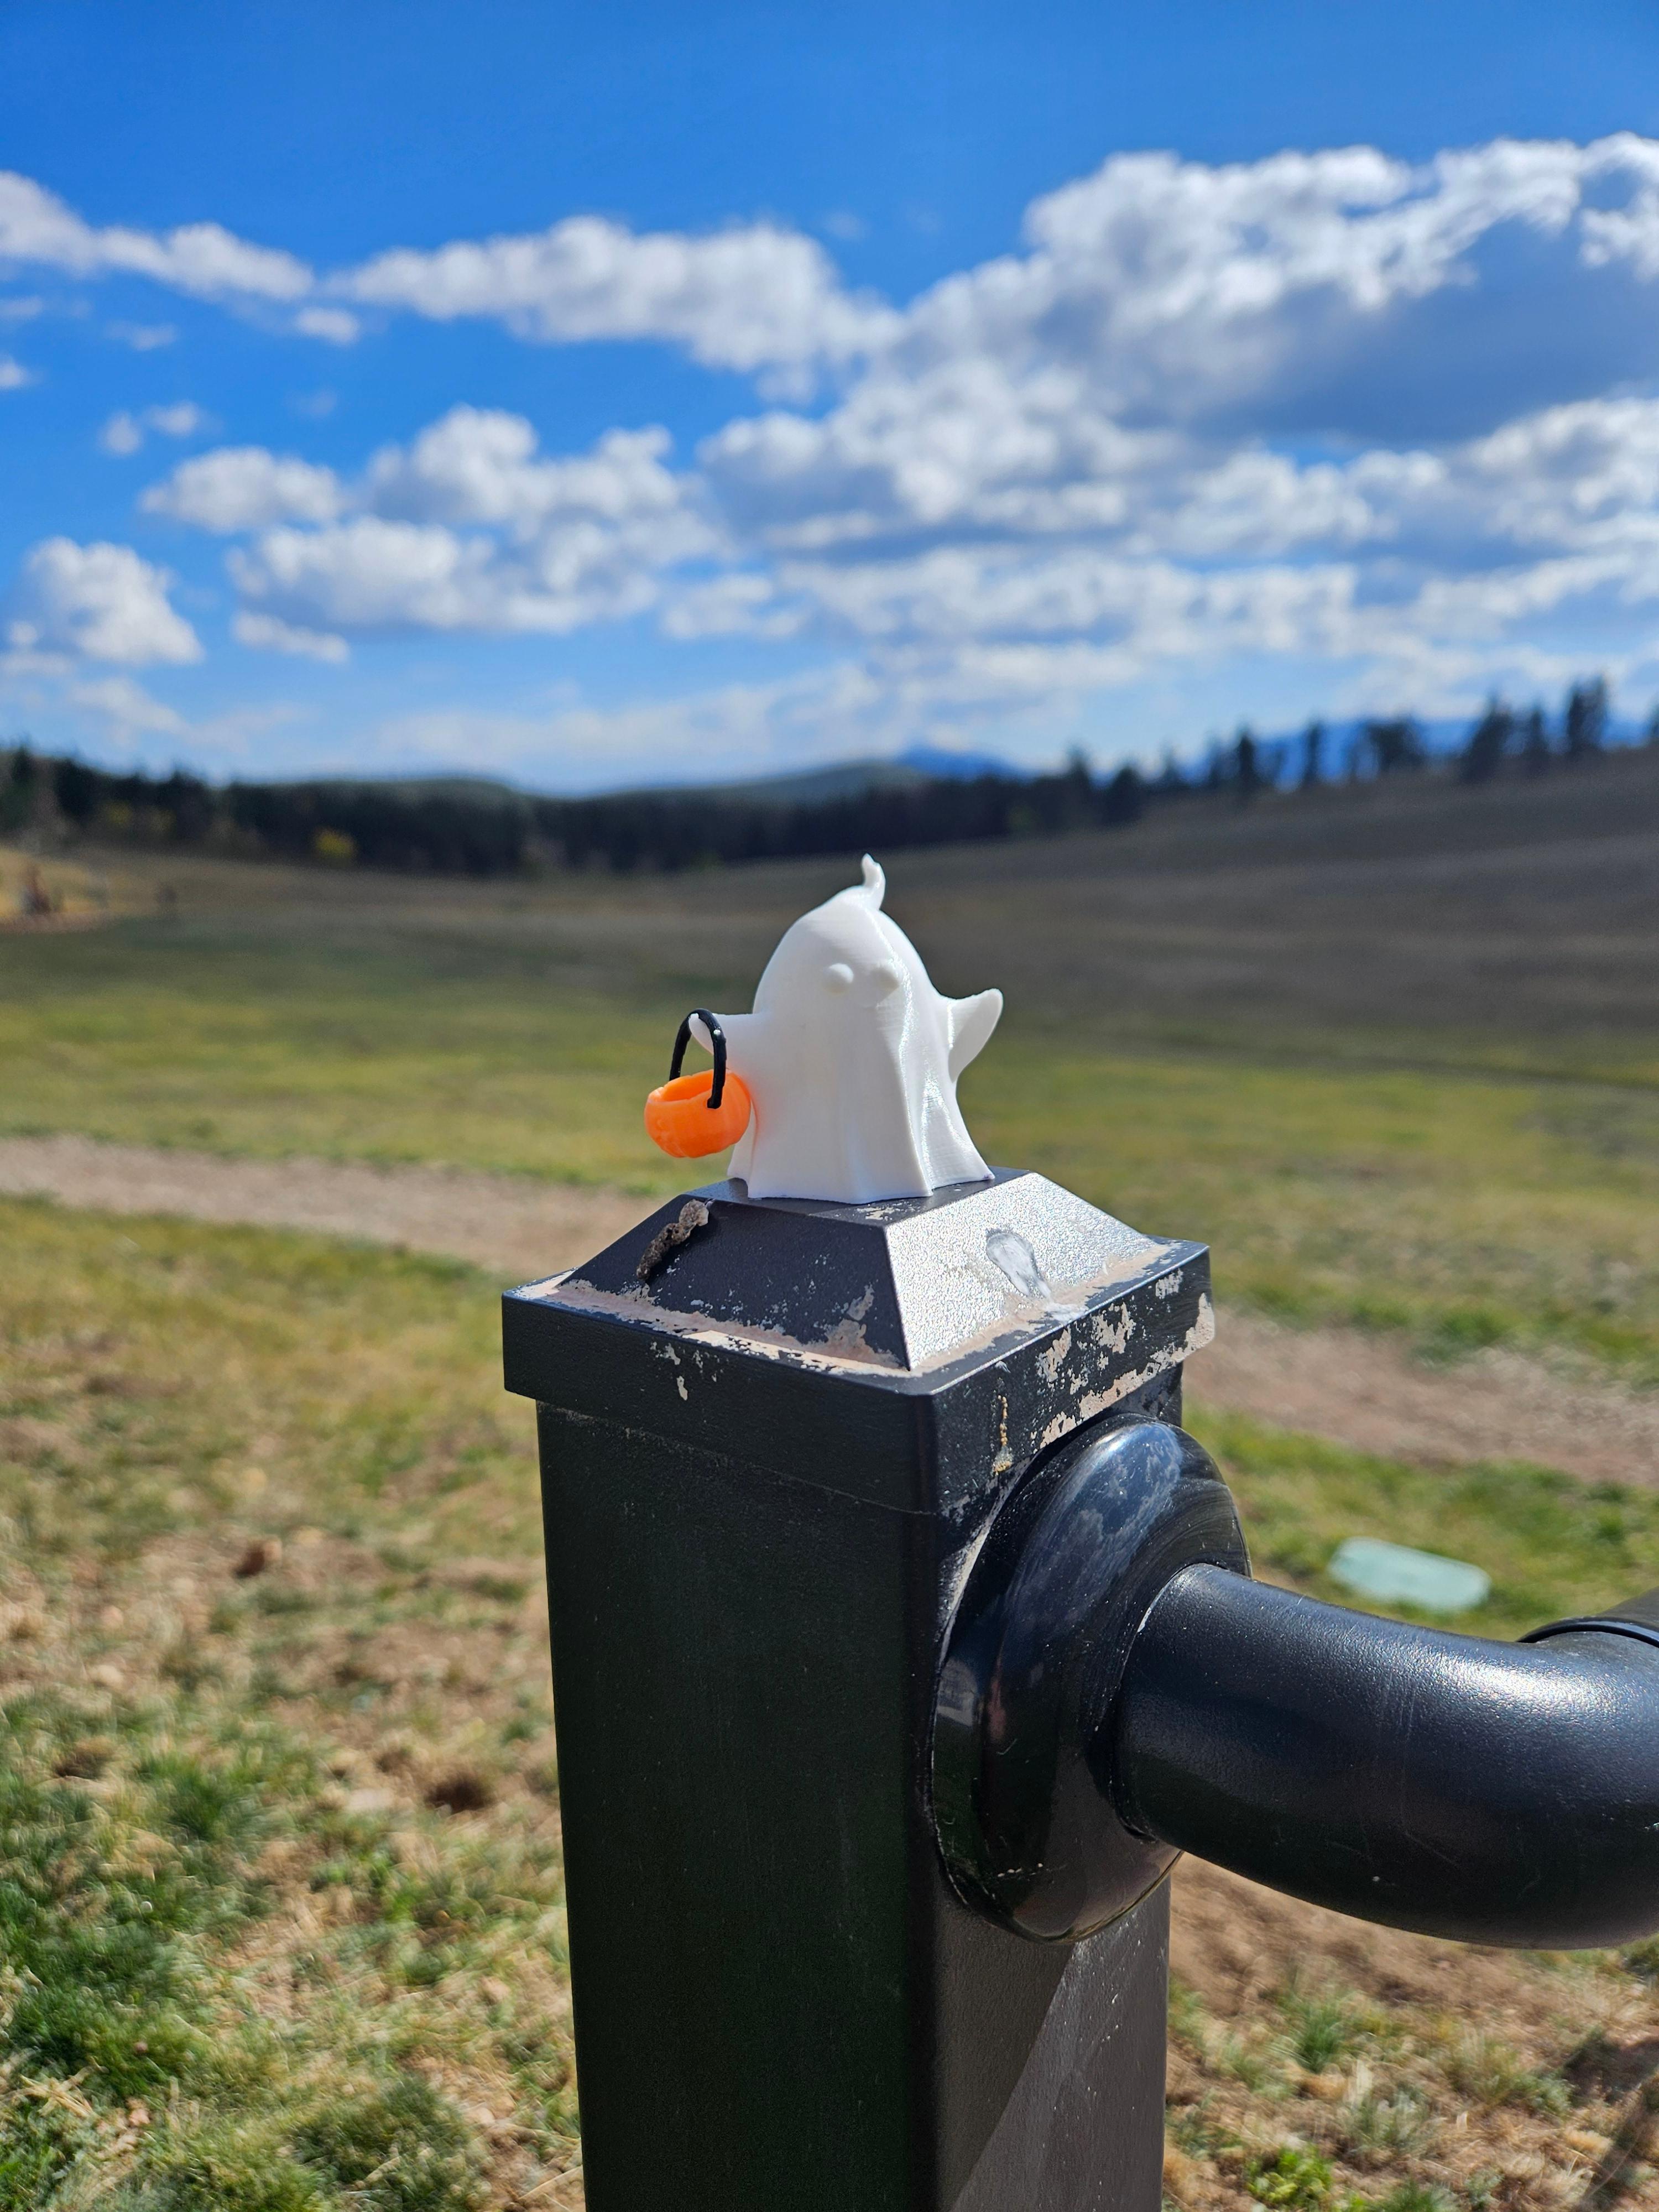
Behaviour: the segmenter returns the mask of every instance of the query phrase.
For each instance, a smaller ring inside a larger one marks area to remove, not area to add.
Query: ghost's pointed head
[[[756,1013],[811,1018],[813,1008],[827,1013],[838,1000],[870,1009],[879,1006],[900,991],[920,961],[901,932],[881,912],[886,882],[878,863],[866,854],[862,864],[863,882],[839,893],[796,921],[783,936],[762,975],[754,1000]]]
[[[817,1198],[848,1205],[921,1195],[952,1183],[982,1180],[989,1174],[963,1123],[956,1097],[956,1079],[990,1035],[1001,1008],[1000,994],[991,990],[968,1000],[945,999],[935,990],[915,948],[881,909],[886,884],[880,867],[866,855],[860,881],[801,917],[784,934],[760,979],[751,1013],[726,1019],[732,1069],[751,1091],[755,1114],[733,1158],[732,1171],[757,1198]]]

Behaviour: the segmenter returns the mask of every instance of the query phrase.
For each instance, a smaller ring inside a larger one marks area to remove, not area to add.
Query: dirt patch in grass
[[[97,927],[120,915],[149,909],[155,905],[155,891],[137,881],[120,861],[101,854],[75,860],[58,854],[36,854],[15,846],[0,844],[0,932],[24,934]],[[34,896],[43,890],[49,903],[46,912],[31,912]]]

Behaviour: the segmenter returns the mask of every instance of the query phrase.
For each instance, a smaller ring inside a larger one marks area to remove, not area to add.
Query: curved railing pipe
[[[1620,1943],[1659,1923],[1659,1644],[1617,1625],[1565,1625],[1545,1640],[1513,1644],[1413,1626],[1338,1607],[1202,1565],[1185,1569],[1164,1589],[1139,1626],[1095,1765],[1127,1826],[1279,1889],[1371,1921],[1488,1944],[1562,1948]]]
[[[1085,1432],[1038,1464],[1002,1509],[974,1566],[949,1638],[935,1719],[934,1814],[946,1863],[959,1890],[991,1917],[1038,1940],[1081,1936],[1121,1914],[1186,1850],[1273,1887],[1372,1921],[1485,1943],[1567,1948],[1626,1942],[1659,1925],[1659,1592],[1594,1619],[1553,1623],[1517,1645],[1421,1628],[1319,1602],[1251,1580],[1227,1490],[1201,1449],[1179,1429],[1142,1419]]]

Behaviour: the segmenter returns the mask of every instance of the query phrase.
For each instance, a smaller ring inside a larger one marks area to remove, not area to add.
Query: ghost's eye
[[[825,972],[824,980],[826,988],[833,992],[841,993],[849,988],[854,981],[854,970],[845,963],[836,963],[830,965]]]

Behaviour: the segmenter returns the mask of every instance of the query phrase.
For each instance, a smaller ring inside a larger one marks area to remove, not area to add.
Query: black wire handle
[[[721,1103],[726,1073],[726,1042],[724,1030],[717,1017],[707,1009],[695,1008],[683,1019],[676,1036],[669,1076],[671,1083],[679,1077],[688,1044],[691,1040],[691,1024],[694,1019],[702,1020],[709,1034],[714,1060],[714,1079],[707,1105],[711,1111]]]

